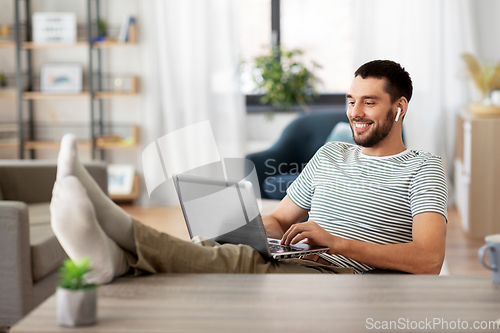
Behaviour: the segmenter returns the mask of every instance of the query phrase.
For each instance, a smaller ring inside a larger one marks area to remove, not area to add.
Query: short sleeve
[[[320,165],[320,157],[322,148],[320,148],[308,163],[302,171],[297,179],[291,184],[287,190],[287,194],[292,201],[299,207],[303,209],[310,210],[311,208],[311,204],[315,189],[314,182],[315,175]]]
[[[426,160],[411,181],[410,185],[409,198],[412,217],[425,212],[435,212],[441,214],[447,219],[447,210],[448,192],[445,172],[440,157],[432,156]]]

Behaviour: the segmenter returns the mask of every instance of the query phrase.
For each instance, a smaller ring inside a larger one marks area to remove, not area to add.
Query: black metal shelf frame
[[[16,57],[16,69],[18,117],[19,130],[18,134],[19,146],[18,154],[20,159],[25,159],[25,151],[24,146],[26,138],[30,141],[35,140],[34,107],[34,100],[24,100],[22,94],[25,90],[32,91],[34,86],[32,60],[32,49],[22,49],[21,44],[25,41],[32,41],[31,0],[15,0],[15,6]],[[92,39],[98,35],[97,23],[100,18],[100,0],[87,0],[87,41],[89,45],[89,58],[88,81],[90,96],[90,134],[92,145],[91,147],[92,159],[95,159],[98,149],[100,152],[100,159],[104,159],[105,153],[103,149],[99,149],[96,145],[96,136],[104,134],[104,103],[102,99],[95,99],[95,91],[102,91],[102,49],[93,47]],[[21,22],[21,2],[24,2],[24,6],[25,22]],[[35,149],[29,149],[29,158],[33,159],[37,157]],[[24,52],[26,59],[27,68],[23,71],[22,64],[22,57]],[[25,124],[24,115],[25,102],[28,114],[28,120]],[[23,74],[27,77],[25,86],[24,86]],[[97,88],[94,82],[94,78],[97,74]],[[94,54],[97,58],[96,65],[94,59]],[[97,68],[94,70],[95,64]]]

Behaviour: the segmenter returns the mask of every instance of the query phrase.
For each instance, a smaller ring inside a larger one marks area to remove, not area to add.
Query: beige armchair
[[[56,175],[56,164],[37,161],[2,160],[0,164],[0,332],[5,331],[54,292],[57,279],[57,271],[62,261],[67,257],[53,233],[50,224],[50,217],[49,206]],[[107,192],[107,175],[106,164],[101,162],[94,162],[85,165],[87,169],[104,191]]]

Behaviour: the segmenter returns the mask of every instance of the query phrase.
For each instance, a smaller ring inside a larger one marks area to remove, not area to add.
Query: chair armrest
[[[35,203],[48,202],[51,200],[53,187],[56,177],[56,172],[57,166],[54,162],[49,163],[41,161],[17,161],[13,162],[7,161],[0,161],[0,189],[2,192],[4,200],[22,201],[28,204]],[[97,161],[83,164],[102,189],[107,193],[107,168],[105,163]]]
[[[12,326],[28,312],[32,309],[33,282],[32,281],[28,209],[25,203],[13,201],[0,201],[0,314],[0,327],[5,326]]]

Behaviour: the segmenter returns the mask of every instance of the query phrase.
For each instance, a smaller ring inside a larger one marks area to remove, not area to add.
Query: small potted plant
[[[77,263],[70,259],[64,261],[60,271],[60,279],[56,294],[57,306],[57,318],[60,325],[65,326],[72,327],[84,325],[93,325],[96,321],[96,285],[87,283],[84,275],[92,270],[89,264],[90,259],[86,258]]]
[[[0,87],[3,88],[7,87],[7,78],[5,74],[4,73],[0,73]]]
[[[100,19],[99,19],[97,23],[98,29],[98,33],[99,37],[106,37],[107,35],[107,24],[104,20]]]
[[[253,79],[262,95],[261,103],[269,103],[276,109],[287,111],[295,104],[299,104],[305,114],[311,111],[306,102],[311,101],[316,94],[315,85],[320,81],[313,73],[314,69],[322,67],[316,63],[312,61],[312,69],[308,69],[301,59],[303,51],[298,49],[288,51],[280,48],[273,48],[268,54],[256,58],[255,61],[256,74],[253,75]]]

